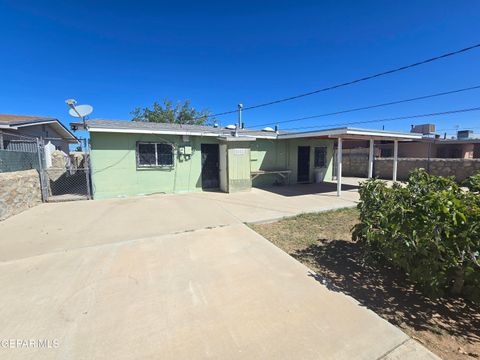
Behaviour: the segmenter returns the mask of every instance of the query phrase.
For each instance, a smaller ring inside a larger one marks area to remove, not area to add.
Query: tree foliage
[[[133,121],[155,122],[162,123],[191,124],[189,125],[207,125],[213,123],[214,119],[210,117],[210,111],[206,110],[197,110],[189,106],[191,101],[187,100],[182,104],[179,100],[174,106],[171,100],[164,99],[162,104],[154,102],[151,108],[147,107],[143,108],[135,108],[131,113],[133,116]]]
[[[360,201],[358,205],[360,212],[360,223],[354,227],[353,238],[364,243],[368,255],[385,259],[406,272],[412,280],[418,283],[431,295],[441,295],[446,292],[463,295],[480,301],[480,196],[473,192],[464,190],[451,178],[432,176],[420,169],[412,172],[406,185],[395,184],[389,188],[384,181],[368,180],[360,186]]]

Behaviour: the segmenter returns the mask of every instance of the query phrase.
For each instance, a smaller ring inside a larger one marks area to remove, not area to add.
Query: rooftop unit
[[[457,139],[462,140],[466,140],[475,138],[474,136],[474,132],[471,130],[460,130],[458,131],[457,132]]]
[[[436,129],[435,124],[421,124],[419,125],[412,125],[411,131],[409,132],[414,133],[419,133],[423,135],[429,135],[434,134]]]

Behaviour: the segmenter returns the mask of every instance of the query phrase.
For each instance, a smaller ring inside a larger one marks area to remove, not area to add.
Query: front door
[[[310,147],[308,146],[299,146],[298,148],[297,171],[297,182],[309,182],[310,180]]]
[[[202,189],[212,189],[219,188],[219,144],[201,144],[202,169],[201,173],[202,181]]]

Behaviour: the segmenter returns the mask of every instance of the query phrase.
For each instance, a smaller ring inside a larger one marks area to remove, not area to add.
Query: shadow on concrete
[[[425,296],[409,281],[403,273],[384,263],[367,264],[363,262],[362,248],[360,244],[342,240],[331,240],[319,239],[319,243],[297,251],[290,254],[304,263],[311,264],[316,271],[315,279],[334,291],[339,291],[353,297],[362,305],[372,310],[393,324],[402,327],[403,323],[419,331],[426,330],[441,334],[461,337],[472,343],[480,341],[480,316],[478,306],[460,298],[449,298],[431,299]]]
[[[299,196],[311,194],[317,194],[332,193],[337,191],[337,187],[336,183],[326,183],[316,183],[287,185],[283,185],[264,187],[259,187],[260,189],[280,195],[285,196]],[[347,184],[342,184],[342,191],[358,190],[359,186]]]

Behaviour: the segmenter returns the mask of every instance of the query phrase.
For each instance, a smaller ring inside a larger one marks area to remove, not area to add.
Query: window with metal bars
[[[137,145],[137,167],[170,167],[174,165],[174,153],[172,144],[162,143],[140,142]]]
[[[314,164],[316,168],[321,168],[326,167],[327,160],[327,148],[325,147],[315,147],[314,158]]]

